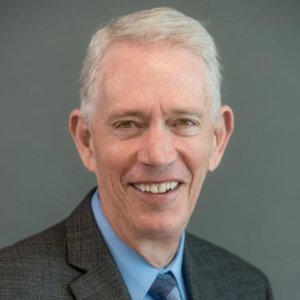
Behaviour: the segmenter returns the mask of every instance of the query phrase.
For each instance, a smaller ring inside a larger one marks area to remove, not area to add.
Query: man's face
[[[190,50],[177,46],[159,45],[146,47],[122,43],[111,49],[104,59],[101,82],[101,91],[90,128],[90,146],[92,158],[88,168],[96,174],[102,206],[105,214],[119,236],[130,245],[132,235],[141,239],[179,237],[188,222],[197,201],[207,171],[215,167],[212,158],[216,140],[210,103],[206,98],[206,81],[202,59]]]

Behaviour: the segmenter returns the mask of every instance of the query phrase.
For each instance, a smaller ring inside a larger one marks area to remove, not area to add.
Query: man
[[[196,21],[170,8],[158,8],[132,14],[116,20],[97,32],[90,43],[82,71],[81,92],[81,109],[74,110],[70,116],[69,127],[84,166],[97,176],[97,189],[92,190],[81,204],[66,220],[43,232],[2,250],[0,254],[0,299],[199,299],[272,299],[266,277],[259,271],[239,258],[220,248],[186,233],[185,229],[193,211],[208,171],[213,171],[220,162],[233,128],[233,112],[228,106],[221,106],[220,95],[220,72],[214,42],[204,28]]]

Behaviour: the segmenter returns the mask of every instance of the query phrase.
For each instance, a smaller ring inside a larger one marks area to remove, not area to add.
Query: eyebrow
[[[120,111],[113,113],[108,117],[108,121],[112,121],[118,119],[126,117],[133,117],[146,118],[147,116],[148,115],[144,112],[135,110],[124,110]]]
[[[147,119],[149,116],[149,114],[143,111],[132,109],[126,109],[124,110],[112,113],[108,118],[109,122],[122,118],[134,117],[143,119]],[[203,119],[204,116],[202,111],[197,111],[190,109],[185,108],[181,108],[177,109],[176,108],[167,113],[168,117],[175,116],[185,115],[188,116],[193,116],[199,119]]]
[[[179,109],[172,109],[170,115],[185,115],[197,117],[197,118],[202,119],[204,116],[202,111],[196,111],[191,109],[181,108]]]

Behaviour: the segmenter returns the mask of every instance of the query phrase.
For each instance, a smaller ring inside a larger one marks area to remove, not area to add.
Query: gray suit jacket
[[[91,209],[90,203],[91,191],[82,202],[67,219],[52,227],[32,237],[26,239],[12,246],[0,250],[0,299],[102,299],[114,299],[121,300],[130,299],[129,294],[115,263],[96,225]],[[204,300],[216,299],[233,300],[247,300],[272,299],[267,279],[260,271],[229,252],[187,233],[186,240],[183,270],[189,295],[187,299]]]

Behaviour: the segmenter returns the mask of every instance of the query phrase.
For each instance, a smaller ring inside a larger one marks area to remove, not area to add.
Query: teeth
[[[167,190],[167,185],[165,184],[161,184],[159,187],[159,193],[165,193]]]
[[[164,193],[170,190],[172,190],[176,188],[178,184],[178,182],[174,181],[170,181],[172,182],[167,182],[159,184],[135,184],[135,187],[141,191],[144,192],[159,193]]]
[[[158,186],[153,184],[152,183],[150,192],[153,193],[158,193],[159,191],[159,187],[156,187]]]

